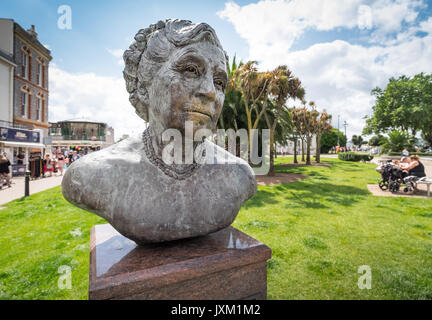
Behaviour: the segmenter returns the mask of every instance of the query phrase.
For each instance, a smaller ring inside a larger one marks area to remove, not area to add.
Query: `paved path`
[[[431,199],[431,197],[427,197],[427,189],[426,185],[422,184],[418,184],[418,191],[411,195],[404,193],[403,190],[404,186],[402,185],[397,193],[393,193],[389,191],[388,190],[384,191],[379,188],[378,184],[368,184],[367,187],[370,192],[375,196],[382,196],[399,197],[420,198],[427,198]]]
[[[0,205],[4,204],[16,199],[20,198],[24,196],[25,184],[25,177],[14,177],[12,180],[12,188],[5,186],[0,190]],[[52,175],[52,177],[48,177],[30,181],[30,194],[32,194],[46,190],[54,187],[60,185],[62,180],[63,176]]]

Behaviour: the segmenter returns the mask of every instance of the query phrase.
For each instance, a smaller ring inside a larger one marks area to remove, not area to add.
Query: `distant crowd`
[[[39,155],[32,155],[29,160],[28,165],[25,161],[25,156],[23,152],[20,152],[16,157],[18,165],[27,165],[29,171],[30,169],[30,177],[33,179],[46,177],[50,177],[54,175],[62,176],[65,169],[66,169],[74,162],[81,158],[86,154],[84,150],[73,150],[65,148],[61,149],[59,146],[58,148],[51,150],[51,154],[47,152],[43,158]],[[0,189],[5,186],[10,187],[12,183],[11,170],[12,165],[6,153],[2,152],[0,155]]]
[[[43,171],[42,175],[45,177],[54,175],[52,174],[57,172],[59,176],[63,175],[63,170],[82,157],[84,154],[81,150],[79,153],[75,150],[70,150],[66,149],[62,150],[59,146],[51,156],[47,153],[42,161]]]

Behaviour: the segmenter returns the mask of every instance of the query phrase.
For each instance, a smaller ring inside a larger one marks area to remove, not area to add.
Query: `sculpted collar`
[[[152,138],[150,134],[150,128],[148,128],[142,133],[142,138],[144,145],[144,149],[147,159],[154,165],[162,171],[166,175],[177,180],[183,180],[191,176],[201,164],[195,162],[192,164],[185,165],[187,164],[177,165],[178,164],[167,165],[156,153],[153,147],[152,142]],[[203,156],[205,156],[205,149],[203,152]]]

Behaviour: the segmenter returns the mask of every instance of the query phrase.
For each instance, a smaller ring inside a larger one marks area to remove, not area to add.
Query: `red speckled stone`
[[[95,225],[91,230],[90,243],[90,270],[89,299],[207,299],[266,299],[267,281],[267,273],[266,262],[271,256],[271,250],[265,245],[233,227],[229,227],[206,236],[163,243],[138,246],[132,241],[118,233],[110,224]]]

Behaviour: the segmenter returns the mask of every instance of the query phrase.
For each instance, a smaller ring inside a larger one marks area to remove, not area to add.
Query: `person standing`
[[[9,167],[11,164],[9,160],[6,155],[7,154],[4,154],[0,155],[0,176],[1,180],[0,185],[0,189],[3,185],[3,179],[5,179],[8,187],[11,187],[11,180],[9,175],[10,171],[9,172]]]
[[[52,176],[52,172],[54,171],[52,162],[50,158],[49,154],[46,154],[43,163],[44,171],[44,175],[45,177],[45,173],[47,172],[51,173],[49,175],[50,178]]]
[[[57,163],[58,169],[60,172],[61,177],[63,174],[63,167],[65,164],[65,158],[63,154],[61,153],[59,153],[57,157]]]
[[[24,163],[24,161],[25,157],[23,152],[21,150],[17,156],[17,164],[19,165],[23,165]]]
[[[73,151],[73,153],[69,155],[69,163],[71,164],[80,158],[80,155],[77,154],[77,151]]]

